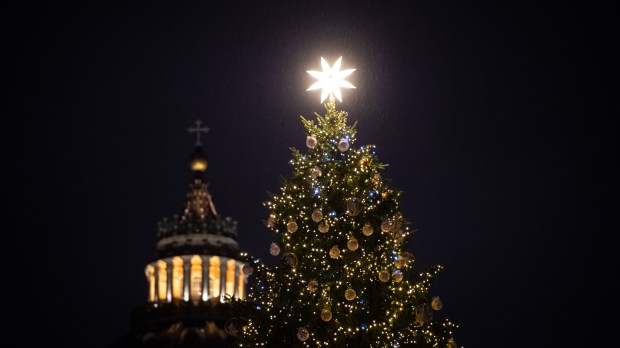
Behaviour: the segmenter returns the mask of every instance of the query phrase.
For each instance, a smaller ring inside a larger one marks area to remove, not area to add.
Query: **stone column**
[[[166,262],[167,276],[167,296],[166,302],[170,303],[171,301],[172,303],[172,269],[173,267],[172,258],[168,258],[165,262]]]
[[[191,263],[191,256],[184,256],[182,257],[183,261],[183,287],[182,296],[184,301],[189,301],[190,293],[191,281],[190,277]]]
[[[239,262],[235,260],[235,262],[233,266],[234,268],[234,276],[233,283],[234,281],[233,295],[232,293],[233,298],[237,298],[239,297],[238,290],[238,284]]]
[[[154,295],[153,303],[155,303],[159,302],[159,267],[157,261],[155,261],[154,264],[154,272],[155,292],[155,297]],[[148,296],[150,300],[150,289],[149,287],[149,292],[147,296]],[[149,286],[150,288],[150,283]]]
[[[203,276],[202,283],[203,290],[202,297],[203,301],[207,301],[209,297],[209,273],[210,261],[210,257],[206,256],[202,256],[202,278]]]
[[[226,268],[228,259],[223,257],[220,257],[221,263],[220,261],[220,302],[224,302],[221,299],[223,299],[226,293]]]

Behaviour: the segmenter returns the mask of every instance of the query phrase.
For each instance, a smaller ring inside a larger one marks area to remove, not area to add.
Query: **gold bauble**
[[[294,268],[296,267],[298,263],[298,259],[295,253],[289,252],[287,252],[283,254],[282,262],[287,266]]]
[[[313,293],[317,291],[318,289],[318,283],[317,281],[313,279],[308,282],[308,286],[307,287],[308,291],[312,292]]]
[[[320,168],[316,167],[312,170],[311,174],[311,178],[314,180],[318,179],[317,178],[322,176],[322,172],[321,172]]]
[[[378,276],[380,281],[383,282],[388,282],[390,278],[390,273],[388,271],[384,270],[380,272]]]
[[[392,279],[397,283],[402,281],[403,277],[403,273],[399,270],[395,270],[392,274]]]
[[[297,231],[298,227],[297,223],[292,219],[287,223],[287,231],[291,233],[293,233]]]
[[[350,301],[354,300],[356,298],[356,294],[355,290],[353,290],[350,286],[345,292],[345,298]]]
[[[369,236],[373,234],[373,228],[371,224],[370,223],[366,223],[363,227],[362,229],[362,233],[366,236]]]
[[[392,231],[394,224],[394,222],[390,219],[385,219],[381,224],[381,228],[382,232],[388,233]]]
[[[405,266],[405,261],[400,255],[394,263],[395,267],[395,268],[400,269]]]
[[[313,221],[318,223],[319,222],[323,219],[323,215],[320,208],[315,208],[313,212],[311,216],[311,217]]]
[[[269,249],[270,253],[273,256],[278,256],[281,250],[280,246],[277,243],[273,242],[272,242]]]
[[[348,242],[347,244],[347,248],[352,251],[354,251],[358,249],[359,245],[358,241],[355,237],[351,237]]]
[[[317,140],[315,136],[313,135],[309,135],[306,140],[306,144],[308,148],[312,149],[316,146],[317,142]]]
[[[359,214],[361,209],[360,208],[360,204],[358,199],[354,197],[353,197],[346,199],[346,212],[345,210],[346,215],[351,216],[355,216]]]
[[[340,251],[337,245],[333,245],[329,252],[330,257],[334,259],[338,258],[340,254]]]
[[[298,327],[297,337],[300,341],[304,342],[305,341],[309,338],[309,334],[308,330],[304,327],[300,327],[299,329]]]
[[[457,345],[454,339],[452,338],[450,338],[447,342],[446,344],[446,348],[457,348]]]
[[[251,275],[253,273],[253,269],[249,263],[245,263],[242,268],[243,273],[246,275]]]
[[[318,228],[319,232],[323,233],[327,233],[329,230],[329,224],[324,220],[320,222]]]
[[[439,296],[436,296],[432,298],[432,300],[431,305],[433,310],[438,311],[442,309],[443,305],[441,300]]]
[[[332,318],[332,314],[331,310],[327,308],[328,309],[323,309],[321,312],[321,319],[326,322],[330,321]]]

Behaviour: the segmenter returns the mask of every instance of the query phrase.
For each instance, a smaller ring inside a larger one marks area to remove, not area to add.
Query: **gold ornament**
[[[298,260],[297,255],[291,252],[286,252],[283,256],[282,260],[285,265],[291,267],[291,268],[295,268],[296,267],[298,263]]]
[[[314,280],[310,280],[307,287],[308,291],[312,292],[313,293],[317,291],[318,289],[318,283],[317,281],[313,279]]]
[[[275,213],[271,213],[268,218],[267,221],[267,227],[271,228],[275,226],[276,217]]]
[[[349,216],[355,216],[359,214],[360,210],[360,203],[359,203],[357,198],[353,197],[351,198],[346,199],[346,209],[345,213]]]
[[[323,233],[327,233],[329,231],[329,227],[328,223],[324,220],[320,222],[318,228],[319,232]]]
[[[313,135],[309,135],[311,136],[307,136],[306,143],[307,147],[311,149],[314,149],[317,143],[317,140],[315,136]]]
[[[381,224],[381,228],[382,232],[388,233],[392,231],[394,224],[394,222],[390,219],[385,219]]]
[[[355,237],[351,237],[348,242],[347,244],[347,248],[352,251],[354,251],[358,249],[359,245],[358,241]]]
[[[432,320],[433,314],[431,306],[427,303],[423,303],[425,304],[418,305],[415,310],[416,320],[416,321],[419,325],[423,325],[423,324]]]
[[[360,164],[364,165],[365,164],[369,161],[369,157],[367,155],[363,155],[360,160]]]
[[[447,342],[446,344],[446,348],[457,348],[457,345],[454,339],[452,338],[450,338]]]
[[[328,308],[321,310],[321,319],[326,322],[330,321],[332,318],[332,313],[330,309]]]
[[[362,229],[362,233],[366,236],[369,236],[373,234],[373,228],[371,224],[370,223],[366,223],[363,227]]]
[[[319,222],[323,219],[323,216],[320,208],[315,208],[313,212],[311,216],[311,217],[313,221],[318,223]]]
[[[379,187],[381,183],[381,175],[379,173],[375,173],[373,176],[372,180],[375,187]]]
[[[279,254],[281,250],[280,246],[274,242],[272,242],[269,250],[271,255],[275,256],[279,255]]]
[[[443,305],[441,300],[439,296],[436,296],[432,298],[432,300],[431,305],[433,310],[438,311],[442,309]]]
[[[322,176],[322,172],[321,172],[320,168],[316,167],[312,170],[311,174],[311,178],[314,180],[318,179],[317,178]]]
[[[346,138],[342,138],[338,144],[338,149],[342,152],[344,152],[348,150],[350,145],[349,144],[348,140]]]
[[[251,275],[253,273],[253,269],[250,265],[249,263],[245,263],[243,266],[242,270],[245,275]]]
[[[340,254],[340,251],[337,245],[333,245],[335,246],[332,246],[329,252],[330,257],[334,259],[338,258]]]
[[[402,281],[403,277],[403,273],[399,270],[395,270],[392,274],[392,279],[397,283]]]
[[[380,281],[383,282],[388,282],[390,278],[390,273],[388,271],[384,270],[380,272],[378,276]]]
[[[291,233],[293,233],[297,231],[298,227],[297,223],[292,219],[287,223],[287,231]]]
[[[356,298],[356,294],[355,290],[351,289],[353,288],[349,286],[347,290],[345,292],[345,298],[350,301],[354,300]]]
[[[297,337],[300,341],[304,342],[305,341],[309,338],[309,334],[308,330],[304,327],[300,327],[299,329],[298,327]]]

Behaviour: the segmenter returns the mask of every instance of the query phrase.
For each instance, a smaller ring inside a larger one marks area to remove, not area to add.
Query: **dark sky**
[[[146,300],[145,264],[154,258],[157,221],[180,211],[190,176],[186,162],[194,141],[185,131],[198,117],[212,130],[203,141],[212,164],[207,174],[218,211],[239,221],[240,245],[252,254],[268,259],[269,231],[261,224],[267,213],[260,203],[279,187],[278,177],[291,174],[289,146],[304,148],[305,134],[298,116],[324,112],[318,94],[304,91],[313,80],[304,71],[319,68],[320,55],[331,61],[343,55],[343,67],[357,67],[350,80],[358,89],[344,91],[344,102],[340,105],[358,125],[358,144],[376,144],[379,158],[390,165],[384,176],[403,192],[402,210],[418,230],[411,245],[419,266],[441,264],[447,267],[431,292],[444,298],[444,313],[461,325],[456,340],[467,347],[568,346],[589,335],[582,323],[596,319],[604,309],[591,303],[599,293],[587,288],[597,274],[590,265],[598,245],[584,237],[594,233],[589,181],[595,166],[589,151],[607,140],[591,137],[595,115],[607,115],[611,93],[606,87],[606,64],[613,60],[600,49],[618,44],[618,37],[610,34],[610,18],[618,10],[563,3],[454,4],[437,1],[396,4],[334,3],[291,5],[292,1],[243,3],[229,0],[228,5],[152,4],[29,4],[6,14],[15,20],[9,40],[16,61],[8,67],[18,78],[10,97],[13,107],[3,118],[3,152],[13,177],[3,182],[13,205],[3,234],[11,236],[7,244],[14,285],[7,286],[18,310],[14,321],[34,340],[64,342],[63,347],[97,347],[129,331],[131,308]]]

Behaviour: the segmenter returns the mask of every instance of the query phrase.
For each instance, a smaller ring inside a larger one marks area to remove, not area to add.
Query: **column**
[[[221,300],[225,297],[226,291],[226,270],[228,258],[225,258],[221,257],[220,260],[221,260],[220,265],[220,302],[224,302]]]
[[[184,256],[182,257],[183,261],[183,293],[182,291],[184,301],[189,301],[190,288],[191,284],[190,274],[191,264],[191,256]]]
[[[154,264],[154,274],[155,288],[155,292],[154,303],[158,303],[159,301],[159,267],[156,261]]]
[[[234,273],[233,280],[234,281],[233,294],[232,293],[233,298],[237,298],[239,297],[238,290],[238,271],[239,273],[238,261],[235,260],[235,264],[233,265],[234,269]]]
[[[173,259],[169,258],[164,262],[166,262],[167,272],[167,301],[168,303],[172,302],[172,271],[173,265],[172,260]]]
[[[209,298],[209,275],[210,261],[210,257],[206,256],[202,256],[203,268],[202,266],[203,276],[202,280],[203,282],[203,288],[202,297],[203,301],[207,301]]]

